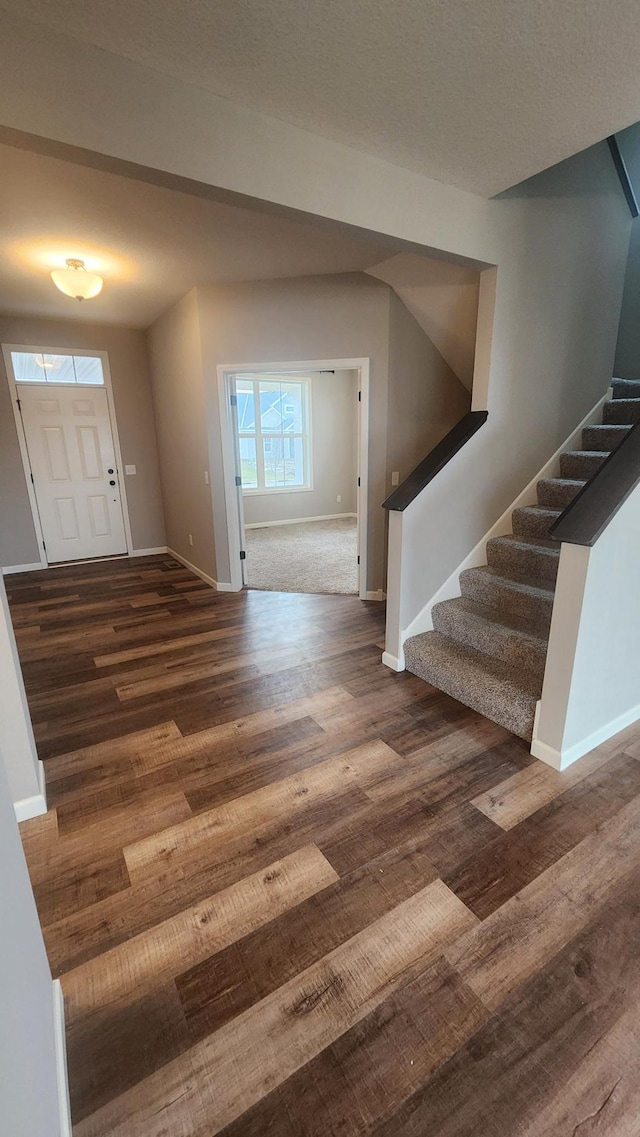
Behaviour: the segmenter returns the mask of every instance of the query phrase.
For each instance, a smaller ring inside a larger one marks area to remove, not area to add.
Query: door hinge
[[[357,484],[359,488],[361,485],[361,479],[359,476],[357,479]]]
[[[233,394],[231,395],[230,396],[230,405],[233,407],[237,407],[237,395]]]
[[[357,559],[357,564],[360,565],[360,557],[358,554]]]
[[[358,401],[361,402],[361,396],[362,392],[360,390],[358,393]]]
[[[31,483],[35,485],[33,473],[31,471],[30,473]]]
[[[21,401],[19,397],[16,400],[18,408],[21,412]]]
[[[46,553],[46,545],[43,539],[43,549]]]
[[[240,552],[240,560],[245,560],[246,558],[246,551],[242,550]]]
[[[242,480],[241,476],[236,475],[235,478],[235,485],[238,487],[242,485]]]

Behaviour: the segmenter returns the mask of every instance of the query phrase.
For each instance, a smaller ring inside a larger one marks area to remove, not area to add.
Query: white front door
[[[28,383],[19,385],[18,391],[37,504],[49,563],[127,553],[117,467],[106,391],[95,387],[67,386]]]

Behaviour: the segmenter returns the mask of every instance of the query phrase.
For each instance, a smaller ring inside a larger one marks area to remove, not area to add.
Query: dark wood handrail
[[[558,541],[592,547],[624,502],[640,482],[640,422],[638,422],[611,453],[550,528],[550,535]]]
[[[383,508],[396,511],[404,511],[430,481],[434,478],[485,422],[488,416],[488,411],[469,411],[419,464],[383,503]]]
[[[635,192],[623,157],[616,136],[613,135],[606,138],[610,151],[632,218],[637,218],[639,214],[639,208]]]

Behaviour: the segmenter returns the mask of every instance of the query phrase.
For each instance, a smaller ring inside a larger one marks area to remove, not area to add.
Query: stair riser
[[[618,379],[612,380],[613,394],[613,399],[630,398],[640,399],[640,380]]]
[[[464,609],[455,609],[446,606],[436,605],[432,611],[434,629],[464,645],[475,649],[520,669],[524,669],[541,681],[543,677],[546,659],[546,654],[534,645],[519,638],[515,635],[503,632],[500,625],[494,625],[473,619]]]
[[[487,561],[490,566],[498,571],[519,577],[525,577],[555,581],[558,569],[558,555],[553,551],[540,550],[534,548],[522,550],[509,546],[501,545],[490,540],[487,544]]]
[[[512,528],[515,536],[538,537],[549,540],[549,529],[558,516],[560,512],[554,511],[552,516],[533,514],[517,509],[512,513]]]
[[[640,399],[632,400],[626,400],[621,399],[609,401],[605,403],[603,409],[603,424],[634,424],[640,420]]]
[[[560,473],[563,478],[586,480],[592,477],[605,461],[605,457],[595,453],[592,455],[588,453],[575,454],[569,453],[561,454],[560,461]]]
[[[583,429],[582,436],[582,445],[584,450],[589,450],[610,451],[616,448],[628,432],[628,426],[622,429],[609,426],[591,426]]]
[[[518,622],[542,635],[548,634],[551,621],[553,594],[547,599],[518,592],[508,587],[508,582],[495,582],[486,574],[476,574],[463,572],[460,577],[461,594],[465,597],[498,612],[502,613],[508,618]]]
[[[537,496],[538,504],[542,507],[548,507],[560,510],[564,510],[577,494],[583,486],[569,486],[550,481],[541,480],[538,484],[537,491]]]
[[[467,706],[493,721],[497,721],[507,729],[529,741],[532,737],[534,709],[526,716],[516,714],[516,709],[504,703],[500,708],[500,714],[496,715],[496,705],[493,698],[477,687],[472,687],[460,680],[451,670],[432,661],[428,662],[418,659],[414,660],[409,649],[406,660],[408,670]]]

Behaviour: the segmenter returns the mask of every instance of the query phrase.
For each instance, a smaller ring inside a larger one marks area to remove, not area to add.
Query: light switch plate
[[[130,464],[125,466],[125,475],[136,475],[136,465]]]
[[[399,471],[394,471],[391,475],[391,486],[399,486]]]

